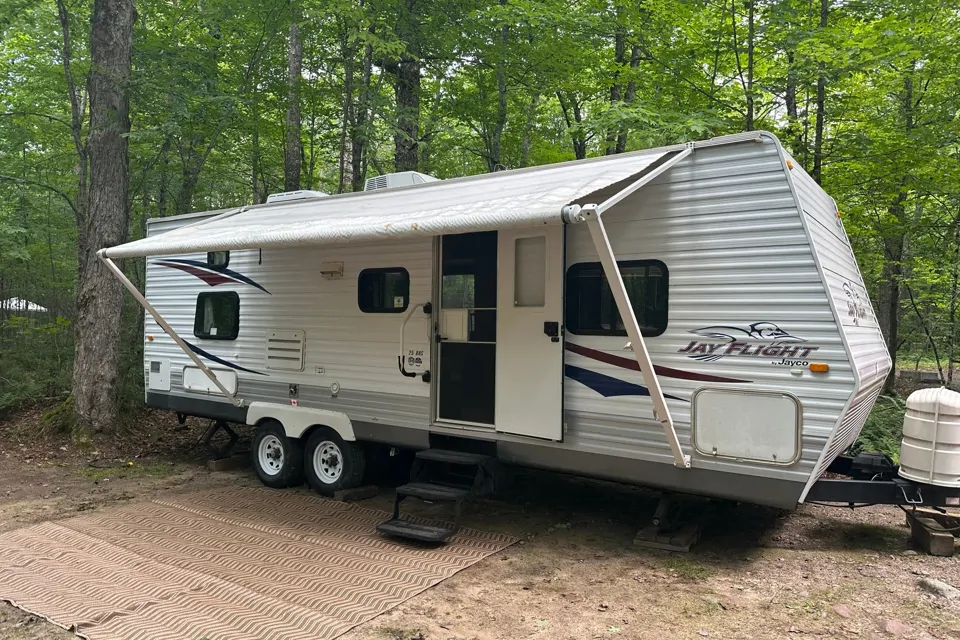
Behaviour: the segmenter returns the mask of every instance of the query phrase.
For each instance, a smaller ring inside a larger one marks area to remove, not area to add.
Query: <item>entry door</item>
[[[500,230],[498,241],[498,311],[496,357],[496,399],[495,426],[497,431],[554,440],[562,440],[563,337],[562,330],[563,228],[558,226],[526,230]]]

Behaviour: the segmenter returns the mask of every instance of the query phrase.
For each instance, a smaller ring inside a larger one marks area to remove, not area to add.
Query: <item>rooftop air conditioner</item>
[[[412,171],[406,171],[381,175],[369,178],[365,181],[364,191],[370,191],[379,189],[400,187],[426,183],[439,180],[432,176]]]

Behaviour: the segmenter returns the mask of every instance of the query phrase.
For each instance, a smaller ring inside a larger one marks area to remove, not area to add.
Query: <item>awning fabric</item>
[[[562,208],[610,186],[638,175],[666,155],[676,151],[674,147],[429,183],[420,185],[252,207],[223,214],[188,226],[107,249],[102,252],[108,258],[118,258],[266,247],[343,244],[420,235],[428,236],[560,223]]]

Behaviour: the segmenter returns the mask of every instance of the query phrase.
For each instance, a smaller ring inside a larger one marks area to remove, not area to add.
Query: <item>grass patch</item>
[[[814,528],[810,535],[826,542],[833,542],[836,548],[863,551],[892,551],[900,549],[903,543],[903,532],[890,527],[870,524],[851,523],[846,521],[834,520],[825,520],[822,526]]]
[[[391,627],[385,627],[380,630],[380,634],[390,640],[425,640],[423,633],[418,629],[411,629],[413,630]]]
[[[832,605],[839,603],[843,598],[845,592],[841,589],[823,589],[814,591],[809,596],[786,602],[785,605],[787,609],[798,611],[811,615],[818,615]]]
[[[661,568],[669,572],[673,575],[684,580],[692,581],[703,580],[713,575],[714,569],[688,556],[677,554],[664,557],[660,564]]]
[[[858,438],[850,449],[850,453],[854,455],[861,452],[875,452],[884,453],[890,456],[896,465],[899,461],[900,443],[902,436],[902,428],[905,411],[905,402],[901,399],[889,396],[880,396],[872,410]]]
[[[161,477],[170,475],[176,470],[172,463],[159,462],[143,463],[133,462],[129,463],[121,463],[105,467],[87,467],[80,470],[81,474],[94,481],[100,481],[110,478],[134,478]]]
[[[697,597],[685,601],[682,607],[682,612],[689,617],[700,617],[714,615],[724,610],[720,602],[701,597]]]

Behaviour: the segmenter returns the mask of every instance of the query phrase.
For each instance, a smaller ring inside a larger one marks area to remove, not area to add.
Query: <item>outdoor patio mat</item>
[[[332,639],[515,542],[508,536],[464,529],[443,547],[428,547],[405,544],[380,537],[373,528],[389,514],[298,492],[251,488],[234,488],[193,493],[125,506],[57,522],[49,522],[0,535],[0,598],[92,640],[155,640]]]

